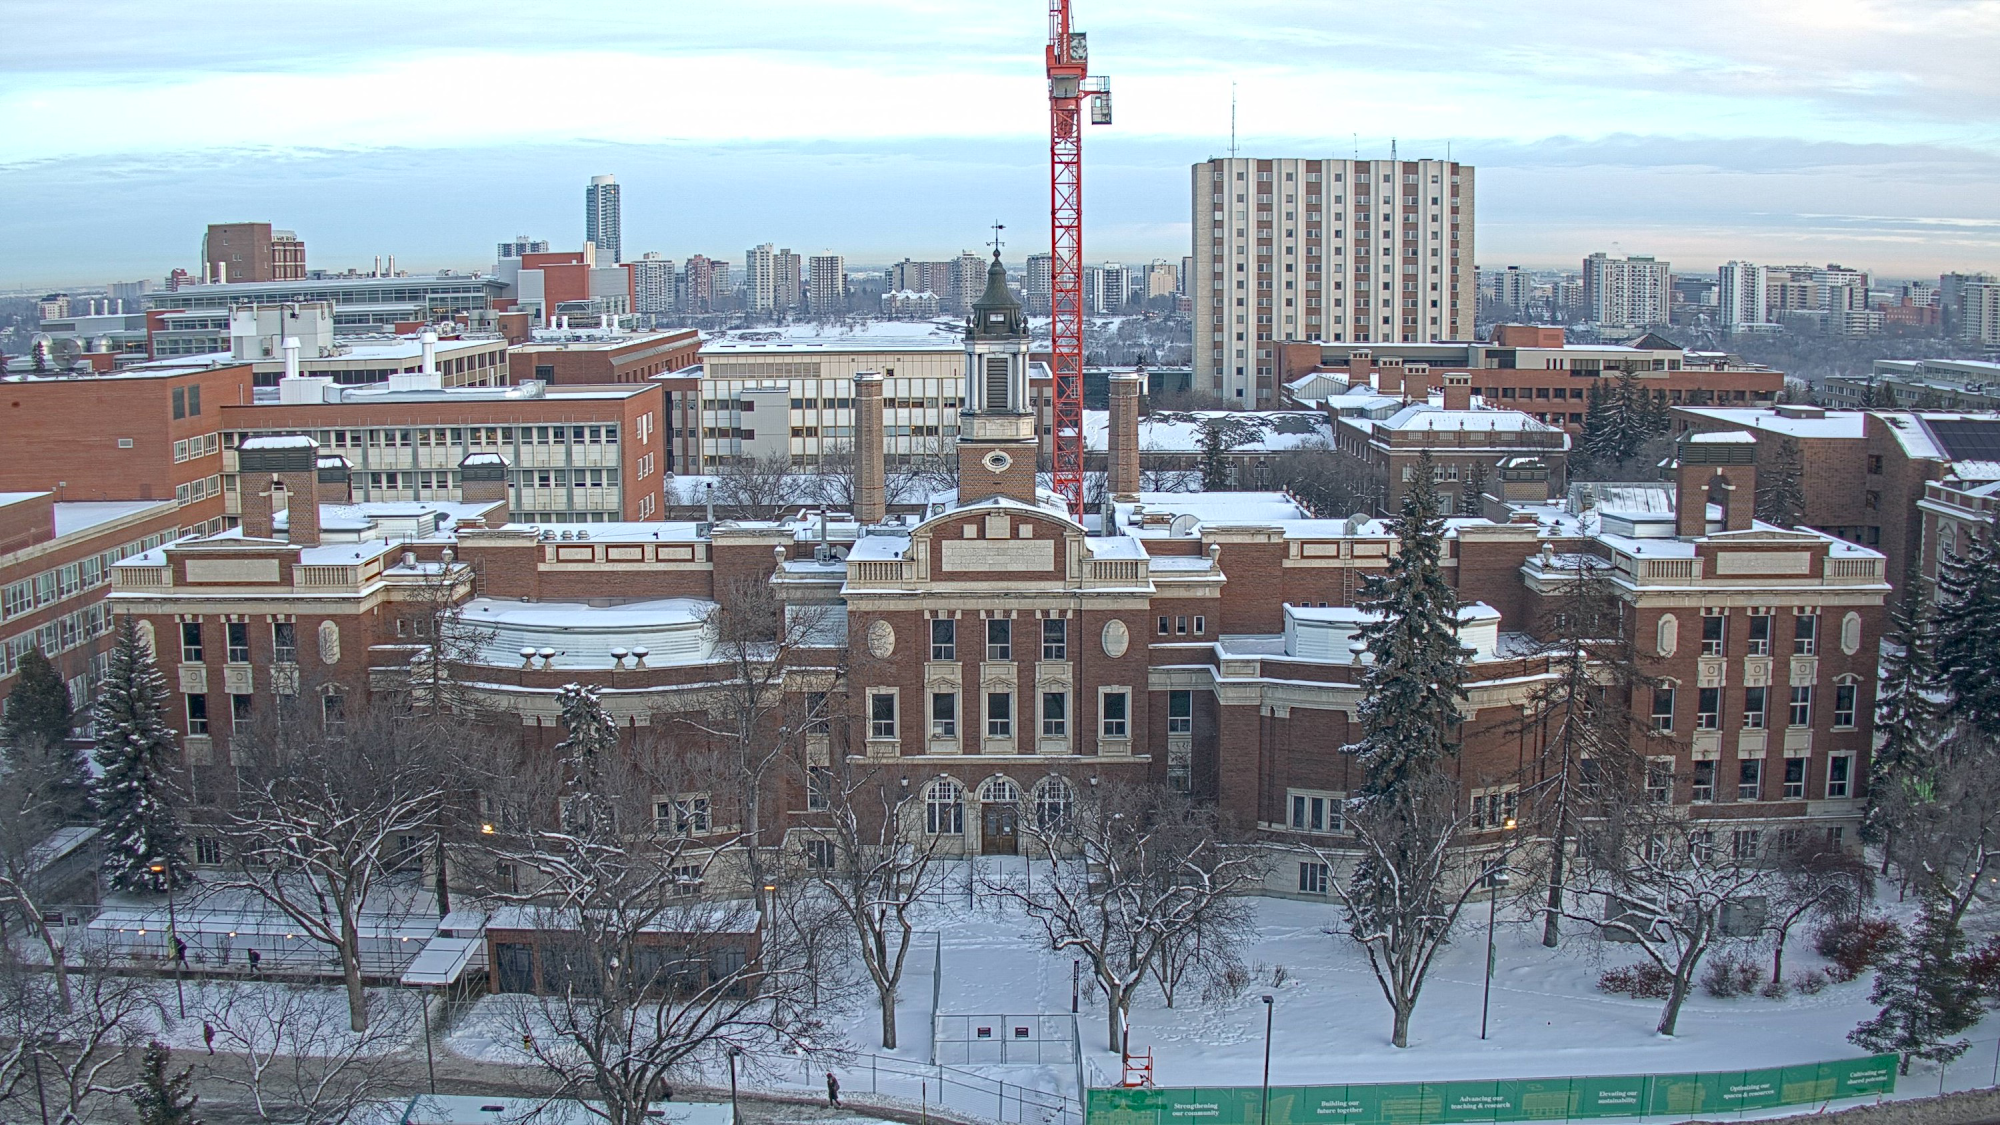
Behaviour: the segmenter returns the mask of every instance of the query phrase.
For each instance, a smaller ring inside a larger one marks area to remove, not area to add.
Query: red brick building
[[[551,333],[512,347],[508,354],[510,381],[517,384],[533,379],[552,385],[596,385],[637,383],[694,366],[699,360],[702,338],[694,328],[608,337],[596,333],[570,338]]]

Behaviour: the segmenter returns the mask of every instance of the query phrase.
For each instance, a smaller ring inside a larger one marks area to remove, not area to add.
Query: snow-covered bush
[[[1665,969],[1650,961],[1608,970],[1601,974],[1597,986],[1603,992],[1626,995],[1638,999],[1666,999],[1672,991],[1673,978]]]
[[[1804,995],[1814,995],[1825,989],[1833,981],[1824,970],[1809,969],[1796,972],[1791,979],[1791,988]]]
[[[1701,986],[1708,995],[1719,998],[1729,998],[1745,995],[1754,995],[1765,978],[1762,966],[1734,953],[1725,952],[1712,957],[1704,968]]]
[[[1828,921],[1814,933],[1814,949],[1834,965],[1826,971],[1831,980],[1842,982],[1854,979],[1864,971],[1880,963],[1902,932],[1896,923],[1884,918],[1835,918]]]

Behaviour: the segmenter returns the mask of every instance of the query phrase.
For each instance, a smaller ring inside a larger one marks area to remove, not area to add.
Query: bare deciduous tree
[[[1203,925],[1221,931],[1216,915],[1243,909],[1239,896],[1261,880],[1264,862],[1261,852],[1226,839],[1217,813],[1182,796],[1144,784],[1106,783],[1081,796],[1066,791],[1059,802],[1043,797],[1023,818],[1021,829],[1029,855],[1028,878],[988,882],[989,891],[1017,904],[1043,928],[1052,950],[1080,954],[1107,1000],[1107,1049],[1124,1051],[1133,999],[1161,956]]]
[[[62,837],[54,835],[62,826],[67,812],[60,791],[49,785],[42,772],[50,758],[40,754],[22,754],[0,776],[0,906],[10,907],[47,955],[58,1001],[65,1011],[70,1007],[66,943],[47,922],[59,890],[51,879]]]
[[[1435,767],[1402,781],[1394,799],[1349,801],[1345,826],[1353,832],[1356,851],[1351,878],[1328,880],[1345,908],[1343,922],[1329,932],[1349,937],[1363,948],[1392,1015],[1392,1044],[1407,1048],[1411,1018],[1437,954],[1448,943],[1460,912],[1494,862],[1464,853],[1467,822],[1456,781]],[[1342,855],[1319,849],[1316,853],[1333,870]]]
[[[382,1057],[409,1035],[418,1018],[415,1004],[423,1001],[399,992],[377,997],[378,1011],[365,1032],[353,1032],[343,1014],[325,1004],[323,992],[310,986],[240,987],[225,983],[200,989],[192,1006],[196,1016],[216,1032],[212,1048],[232,1057],[226,1065],[205,1067],[206,1080],[244,1091],[258,1119],[306,1125],[337,1125],[350,1119],[363,1104],[378,1097],[400,1077]]]
[[[1592,825],[1581,840],[1579,862],[1572,870],[1572,888],[1564,903],[1565,917],[1591,926],[1608,938],[1630,943],[1672,979],[1657,1030],[1661,1035],[1674,1035],[1680,1012],[1703,959],[1718,945],[1743,940],[1761,929],[1761,923],[1732,925],[1724,913],[1749,909],[1752,900],[1768,895],[1773,878],[1750,842],[1755,836],[1735,836],[1718,846],[1715,823],[1688,817],[1686,810],[1666,803],[1624,802],[1604,820]]]
[[[724,779],[683,758],[616,750],[583,771],[569,765],[559,786],[537,775],[541,792],[559,791],[560,801],[533,803],[519,830],[500,830],[488,837],[494,857],[527,873],[522,890],[497,896],[517,909],[514,924],[538,933],[533,994],[520,996],[511,1015],[526,1051],[567,1090],[593,1099],[611,1125],[645,1125],[647,1105],[660,1098],[670,1077],[722,1060],[730,1050],[816,1051],[820,1031],[810,1000],[814,983],[794,928],[775,925],[749,899],[728,899],[702,893],[711,873],[719,874],[740,838],[694,821],[670,801],[662,810],[658,795],[705,791]]]
[[[740,458],[725,460],[717,466],[712,497],[713,502],[733,517],[756,520],[774,519],[787,510],[798,506],[802,499],[798,494],[795,470],[787,453],[778,452],[757,458]],[[693,504],[703,504],[711,497],[696,494],[690,498]]]
[[[831,898],[851,928],[862,963],[877,994],[881,1011],[882,1048],[893,1050],[898,1046],[895,1008],[900,984],[915,932],[913,913],[919,902],[942,886],[945,871],[939,861],[943,836],[924,833],[919,800],[908,786],[896,784],[874,772],[857,778],[844,766],[835,766],[815,782],[828,803],[824,817],[802,833],[807,873]]]
[[[295,923],[308,939],[326,947],[338,958],[347,989],[352,1029],[359,1033],[369,1026],[361,963],[362,917],[394,869],[419,863],[437,823],[452,727],[446,721],[422,721],[380,703],[335,724],[298,716],[265,724],[235,744],[239,782],[235,803],[226,810],[224,829],[231,843],[238,870],[221,884],[253,893]]]

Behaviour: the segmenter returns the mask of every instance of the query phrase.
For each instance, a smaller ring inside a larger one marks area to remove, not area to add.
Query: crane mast
[[[1049,0],[1050,38],[1045,53],[1050,102],[1051,262],[1053,484],[1074,517],[1082,521],[1084,501],[1083,471],[1082,392],[1084,362],[1082,260],[1082,101],[1091,98],[1093,123],[1110,123],[1109,81],[1089,77],[1086,36],[1072,29],[1069,0]]]

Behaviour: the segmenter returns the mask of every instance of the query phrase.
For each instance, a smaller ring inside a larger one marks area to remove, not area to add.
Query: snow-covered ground
[[[1337,918],[1332,905],[1259,898],[1256,939],[1242,954],[1256,978],[1238,997],[1208,1006],[1186,995],[1172,1011],[1150,985],[1134,1005],[1131,1042],[1134,1053],[1153,1052],[1155,1083],[1164,1086],[1256,1085],[1262,1077],[1265,993],[1274,997],[1270,1081],[1284,1085],[1673,1073],[1788,1065],[1859,1057],[1845,1035],[1870,1014],[1868,977],[1803,996],[1715,999],[1698,990],[1685,1004],[1675,1037],[1655,1034],[1662,1003],[1607,995],[1595,988],[1602,970],[1639,961],[1634,947],[1603,942],[1574,924],[1557,951],[1541,946],[1539,925],[1500,912],[1488,1038],[1479,1038],[1487,911],[1482,903],[1468,907],[1456,939],[1434,967],[1416,1012],[1409,1049],[1389,1045],[1390,1013],[1360,948],[1326,932]],[[926,907],[920,925],[935,931],[942,968],[936,991],[938,1011],[999,1016],[1070,1012],[1072,956],[1051,954],[1038,926],[1015,909],[976,895]],[[935,1099],[937,1075],[961,1087],[948,1100],[990,1117],[999,1098],[969,1075],[1074,1098],[1074,1064],[966,1065],[931,1069],[932,939],[926,935],[911,956],[899,1003],[899,1050],[882,1051],[872,991],[836,1020],[855,1056],[841,1070],[849,1091],[877,1090],[916,1102],[919,1074],[934,1076],[920,1094]],[[497,1061],[523,1061],[494,998],[461,1023],[448,1045],[454,1052]],[[1105,1006],[1085,974],[1078,1025],[1088,1083],[1109,1086],[1120,1079],[1120,1059],[1106,1048]],[[1975,1046],[1946,1076],[1948,1088],[1993,1085],[2000,1027],[1989,1023],[1967,1034]],[[822,1072],[797,1060],[762,1060],[759,1082],[811,1087],[824,1082]],[[1802,931],[1787,949],[1787,974],[1824,965]],[[1901,1084],[1902,1095],[1936,1092],[1936,1068],[1921,1067]],[[1768,963],[1768,946],[1749,954]]]

